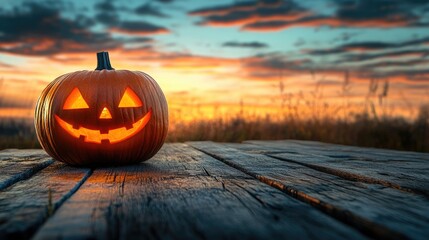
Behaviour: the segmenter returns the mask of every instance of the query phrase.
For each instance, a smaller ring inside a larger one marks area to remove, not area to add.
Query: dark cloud
[[[361,52],[363,51],[382,50],[399,46],[401,46],[401,44],[394,43],[374,42],[361,42],[357,43],[351,43],[342,45],[334,48],[326,49],[319,49],[303,50],[303,52],[313,55],[317,56],[320,55],[324,55],[337,54],[346,53],[350,51],[357,51]]]
[[[156,0],[156,1],[164,4],[168,4],[174,2],[174,0]]]
[[[425,69],[409,69],[405,70],[399,70],[383,71],[371,72],[369,76],[370,77],[381,78],[400,77],[404,77],[406,80],[411,81],[425,81],[425,82],[429,81],[429,70]]]
[[[129,37],[125,38],[121,37],[122,38],[116,38],[114,39],[125,43],[148,43],[153,42],[153,39],[148,37]]]
[[[145,35],[150,34],[169,33],[168,29],[145,21],[127,21],[121,20],[119,13],[120,10],[124,10],[124,8],[120,9],[116,7],[109,1],[104,1],[94,5],[94,9],[95,9],[97,13],[95,17],[101,23],[108,27],[111,32],[116,32],[125,34],[136,35]],[[157,9],[153,7],[148,3],[140,6],[133,10],[132,11],[137,14],[142,15],[148,15],[160,17],[168,17]],[[128,15],[130,10],[126,9]]]
[[[248,1],[244,2],[236,2],[232,5],[228,5],[213,7],[199,9],[189,12],[190,15],[202,16],[223,15],[237,11],[251,10],[255,10],[256,8],[256,3],[253,1]]]
[[[402,22],[407,21],[407,22],[416,21],[417,17],[408,9],[409,5],[406,3],[407,1],[396,0],[388,1],[360,0],[355,1],[337,1],[338,9],[336,13],[336,17],[343,20],[358,21],[378,20],[398,22]]]
[[[366,19],[368,20],[358,19],[351,20],[349,19],[341,19],[336,17],[324,16],[309,16],[294,20],[282,20],[264,21],[260,21],[252,23],[248,23],[241,27],[242,30],[251,31],[277,31],[289,28],[296,27],[322,27],[320,26],[338,27],[375,28],[407,27],[412,23],[404,20],[403,21],[399,20],[391,21],[383,19]]]
[[[116,8],[111,1],[103,1],[105,2],[100,2],[95,4],[95,9],[98,10],[105,11],[109,11],[111,12],[116,11]]]
[[[119,15],[117,9],[113,4],[112,2],[108,1],[103,1],[105,2],[101,2],[94,5],[94,8],[96,11],[95,19],[100,23],[104,24],[105,25],[113,25],[119,21]]]
[[[396,72],[388,73],[384,71],[380,72],[379,69],[389,67],[414,67],[418,65],[425,65],[429,63],[426,57],[429,56],[429,49],[424,47],[429,44],[429,37],[428,37],[399,42],[382,42],[370,41],[344,44],[330,49],[320,49],[302,50],[303,53],[315,56],[336,55],[338,59],[332,63],[335,65],[340,65],[346,63],[353,63],[357,68],[365,70],[367,72],[371,72],[375,75],[389,75],[396,74]],[[367,61],[378,61],[374,63],[364,63]]]
[[[352,66],[348,65],[343,65],[343,63],[348,63],[345,59],[337,62],[324,62],[316,61],[305,58],[292,60],[287,58],[287,54],[259,54],[252,57],[243,59],[243,72],[249,79],[262,80],[273,80],[277,81],[279,78],[299,75],[312,74],[316,73],[324,79],[335,76],[341,79],[346,71],[354,76],[361,79],[380,78],[399,78],[410,81],[425,81],[429,80],[429,70],[423,67],[429,63],[429,59],[423,58],[416,58],[408,60],[393,60],[388,58],[374,63],[368,63],[361,65]]]
[[[339,47],[341,49],[345,51],[352,50],[362,50],[366,51],[375,50],[382,50],[394,48],[413,47],[415,47],[419,45],[429,45],[429,37],[424,37],[426,38],[415,39],[397,43],[375,42],[364,42],[345,44]]]
[[[347,54],[343,56],[341,60],[338,61],[338,63],[345,62],[358,62],[371,60],[383,58],[390,58],[390,59],[394,58],[409,57],[420,58],[425,57],[429,55],[429,50],[411,49],[409,50],[392,51],[379,53],[361,54]]]
[[[110,28],[111,31],[128,34],[135,35],[160,34],[165,33],[169,33],[169,30],[165,28],[148,22],[140,21],[122,21],[116,26]]]
[[[241,30],[254,31],[276,31],[296,26],[305,27],[318,27],[322,26],[339,27],[356,27],[379,28],[396,27],[419,26],[427,26],[428,24],[423,21],[424,17],[420,14],[415,13],[421,9],[428,6],[428,1],[409,1],[393,0],[389,1],[361,0],[350,1],[338,0],[332,0],[333,6],[336,10],[333,15],[323,15],[304,9],[293,1],[252,1],[238,2],[230,5],[218,6],[194,10],[188,14],[203,17],[203,20],[198,23],[202,25],[219,26],[241,26]]]
[[[316,14],[298,19],[294,20],[260,21],[247,24],[241,29],[253,31],[274,31],[298,26],[303,27],[316,27],[320,26],[343,27],[360,27],[377,28],[400,27],[428,25],[420,21],[423,17],[414,13],[421,8],[428,5],[428,1],[403,1],[399,0],[385,1],[363,0],[348,1],[338,0],[333,2],[337,10],[332,16],[325,16]]]
[[[312,69],[313,71],[313,65],[311,59],[299,59],[295,60],[287,59],[284,55],[280,54],[259,54],[252,57],[243,60],[243,64],[244,72],[246,76],[252,79],[264,80],[277,79],[281,76],[290,76],[298,74],[309,74]]]
[[[150,3],[147,3],[140,6],[135,9],[135,13],[139,14],[140,15],[148,16],[152,16],[164,18],[168,17],[169,16],[165,14],[160,11],[159,8],[157,8],[153,7]]]
[[[249,48],[256,48],[254,49],[261,48],[265,48],[269,46],[265,43],[257,42],[242,42],[230,41],[222,44],[222,46],[227,47],[232,47]]]
[[[339,54],[344,53],[344,50],[340,48],[334,48],[330,49],[316,49],[306,50],[302,50],[303,53],[314,55],[316,56],[321,55]]]
[[[108,33],[98,33],[90,30],[87,24],[89,20],[84,15],[76,19],[63,18],[58,10],[42,4],[32,3],[27,3],[19,10],[16,8],[9,12],[0,12],[0,32],[3,32],[0,36],[0,51],[26,55],[48,55],[67,52],[90,52],[106,49],[112,49],[120,47],[122,43],[115,41]]]
[[[246,1],[244,2],[239,2],[229,5],[198,9],[190,12],[189,14],[195,16],[201,16],[205,18],[198,24],[205,25],[212,25],[225,26],[238,25],[260,21],[279,20],[292,20],[302,18],[310,13],[299,6],[292,1]]]
[[[420,59],[416,59],[401,61],[394,61],[390,60],[367,64],[362,66],[361,68],[363,69],[372,70],[376,68],[385,67],[414,67],[420,65],[425,65],[429,64],[429,59],[419,58]]]

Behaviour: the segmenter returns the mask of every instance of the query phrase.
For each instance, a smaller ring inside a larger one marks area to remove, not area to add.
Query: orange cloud
[[[210,26],[220,27],[237,26],[251,24],[260,22],[279,21],[293,21],[310,15],[310,13],[304,12],[295,12],[297,13],[282,14],[264,15],[260,15],[256,13],[250,15],[242,18],[237,18],[225,19],[221,17],[214,17],[206,21],[201,22],[201,25]],[[244,31],[248,29],[242,28]]]
[[[409,21],[405,19],[396,21],[391,21],[387,19],[362,19],[356,20],[346,19],[342,19],[335,17],[308,17],[306,18],[302,18],[295,21],[262,21],[244,25],[241,29],[243,30],[250,31],[266,32],[269,31],[278,31],[294,27],[319,27],[324,26],[337,27],[341,27],[380,28],[401,27],[409,25]]]

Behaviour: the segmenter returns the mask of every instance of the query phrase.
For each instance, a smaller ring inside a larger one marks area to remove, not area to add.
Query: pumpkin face
[[[113,128],[110,127],[114,121],[111,112],[108,107],[103,107],[99,115],[98,119],[92,120],[98,126],[105,126],[102,128],[98,127],[94,128],[88,127],[84,124],[64,121],[60,116],[55,115],[55,119],[59,125],[68,133],[72,136],[79,139],[83,142],[101,144],[101,143],[108,144],[114,144],[125,140],[139,133],[146,125],[150,121],[152,114],[152,109],[150,108],[148,112],[142,117],[133,122],[125,123],[125,126]],[[78,88],[75,87],[64,103],[63,110],[68,110],[87,109],[88,114],[93,113],[83,97]],[[143,107],[141,101],[137,95],[128,87],[127,87],[119,103],[118,109],[119,108]],[[96,111],[97,114],[100,111]],[[74,115],[73,118],[77,118]],[[77,125],[79,127],[73,127]]]
[[[98,53],[99,65],[95,71],[82,71],[66,74],[54,80],[43,92],[36,106],[35,125],[39,141],[44,149],[55,159],[74,165],[118,165],[141,162],[150,158],[160,149],[166,136],[168,124],[168,113],[166,100],[161,90],[155,81],[147,74],[140,72],[124,70],[115,70],[110,67],[107,53]]]

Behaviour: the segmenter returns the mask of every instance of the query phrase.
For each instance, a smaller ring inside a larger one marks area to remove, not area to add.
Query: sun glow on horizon
[[[32,118],[34,105],[41,92],[52,80],[66,73],[96,69],[96,52],[108,50],[113,68],[119,70],[143,71],[154,77],[166,95],[174,122],[241,117],[251,119],[268,117],[273,120],[289,117],[304,119],[329,117],[333,118],[350,119],[362,113],[374,116],[402,117],[411,120],[417,117],[421,107],[429,105],[429,35],[423,24],[429,13],[416,10],[429,7],[424,1],[418,3],[392,2],[387,9],[381,2],[369,15],[364,4],[351,7],[341,1],[332,1],[329,6],[323,0],[316,0],[310,4],[302,1],[252,1],[240,2],[224,0],[214,2],[188,1],[152,1],[149,7],[137,1],[126,3],[97,0],[91,1],[58,1],[58,5],[45,1],[33,3],[18,0],[6,2],[0,15],[11,27],[0,27],[0,118]],[[69,4],[71,8],[60,8],[60,4]]]

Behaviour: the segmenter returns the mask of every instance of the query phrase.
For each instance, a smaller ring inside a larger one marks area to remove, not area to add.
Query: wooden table
[[[306,141],[286,140],[282,141],[249,141],[242,144],[222,144],[210,142],[197,142],[165,144],[162,150],[152,159],[138,165],[92,169],[71,167],[53,160],[42,150],[25,150],[7,149],[0,152],[0,239],[107,239],[331,239],[429,239],[429,154],[343,146]]]

